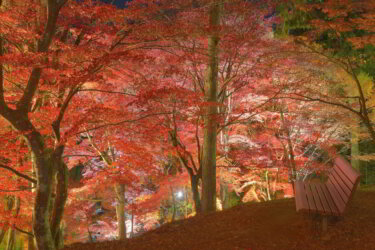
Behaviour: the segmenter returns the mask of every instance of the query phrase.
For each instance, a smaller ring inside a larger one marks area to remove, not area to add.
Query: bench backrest
[[[340,156],[334,159],[334,166],[330,170],[326,184],[327,187],[341,215],[344,212],[347,204],[351,198],[359,182],[360,174],[354,169],[352,167],[349,162]]]

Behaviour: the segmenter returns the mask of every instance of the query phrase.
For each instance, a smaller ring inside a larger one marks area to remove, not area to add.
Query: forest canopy
[[[362,184],[374,183],[375,137],[374,123],[375,31],[375,4],[371,1],[298,0],[231,1],[217,0],[104,1],[90,0],[1,0],[0,8],[0,248],[12,249],[20,245],[27,245],[29,249],[54,250],[75,242],[117,239],[125,240],[168,222],[224,209],[246,202],[260,202],[292,197],[294,180],[316,179],[323,180],[336,155],[344,155],[363,176]]]

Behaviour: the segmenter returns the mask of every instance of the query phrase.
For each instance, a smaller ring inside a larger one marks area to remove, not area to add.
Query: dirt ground
[[[248,203],[227,210],[209,214],[205,216],[198,216],[164,225],[157,229],[146,233],[136,238],[130,239],[125,242],[119,241],[92,243],[78,243],[65,247],[64,250],[94,250],[98,249],[113,250],[135,250],[142,249],[147,250],[156,249],[169,250],[167,249],[179,250],[187,249],[191,250],[258,249],[370,249],[375,249],[375,187],[357,190],[343,218],[329,220],[328,231],[325,235],[321,235],[321,229],[320,220],[315,219],[308,215],[296,214],[294,199],[287,199],[261,203]]]

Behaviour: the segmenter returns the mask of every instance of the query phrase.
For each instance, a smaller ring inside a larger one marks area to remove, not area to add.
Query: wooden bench
[[[327,176],[328,178],[326,182],[321,183],[306,181],[295,181],[295,200],[297,212],[307,212],[311,214],[315,214],[322,215],[323,223],[323,232],[326,232],[327,228],[327,216],[342,216],[360,180],[360,175],[343,157],[338,157],[334,159],[334,166],[329,171]]]

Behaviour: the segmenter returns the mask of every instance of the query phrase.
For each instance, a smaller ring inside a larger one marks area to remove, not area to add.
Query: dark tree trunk
[[[0,245],[1,243],[2,242],[4,237],[7,230],[4,228],[0,230]]]
[[[191,185],[191,187],[195,209],[196,213],[199,214],[201,213],[201,202],[199,190],[199,177],[196,175],[190,175]]]
[[[53,165],[52,167],[50,162],[45,155],[38,153],[40,154],[36,154],[36,171],[37,183],[35,195],[35,204],[33,214],[33,231],[36,238],[36,242],[38,250],[45,249],[51,250],[55,250],[55,244],[52,235],[49,221],[50,217],[49,209],[52,191]]]

